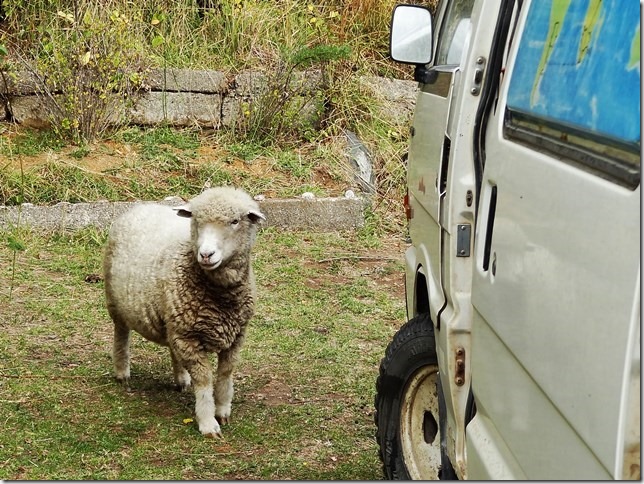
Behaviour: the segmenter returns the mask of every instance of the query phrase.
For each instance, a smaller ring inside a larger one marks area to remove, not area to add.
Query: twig
[[[56,159],[55,161],[59,163],[64,164],[71,167],[88,174],[109,178],[113,178],[119,180],[128,180],[128,178],[121,176],[117,174],[112,174],[91,170],[69,161],[62,159]]]
[[[45,378],[51,380],[77,379],[85,379],[87,380],[92,379],[103,378],[104,375],[93,376],[79,375],[39,375],[30,374],[12,375],[4,374],[0,373],[0,378],[15,379],[30,379]]]
[[[253,451],[231,451],[219,452],[215,449],[213,453],[206,454],[202,453],[196,453],[182,454],[194,457],[212,457],[213,455],[217,456],[238,455],[242,455],[251,456],[256,453]]]
[[[323,263],[339,261],[344,260],[363,260],[386,261],[398,261],[399,258],[380,256],[360,256],[348,255],[346,256],[342,256],[318,260],[317,263]]]

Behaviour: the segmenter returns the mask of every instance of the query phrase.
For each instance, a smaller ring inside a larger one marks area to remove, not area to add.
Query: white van
[[[386,477],[400,479],[640,479],[640,174],[641,154],[640,99],[640,3],[636,0],[443,0],[434,15],[424,7],[400,4],[393,13],[390,46],[392,59],[414,65],[419,88],[408,155],[408,193],[405,204],[412,244],[406,252],[406,292],[408,321],[394,337],[381,362],[375,401],[377,436]]]

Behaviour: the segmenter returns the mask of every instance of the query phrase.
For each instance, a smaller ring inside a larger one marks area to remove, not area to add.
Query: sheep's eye
[[[234,219],[231,221],[231,225],[237,225],[239,223],[239,219]]]

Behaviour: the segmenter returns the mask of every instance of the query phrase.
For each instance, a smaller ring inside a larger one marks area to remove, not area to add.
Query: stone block
[[[418,83],[414,81],[385,78],[373,76],[365,76],[360,78],[361,85],[367,89],[380,100],[380,104],[379,111],[382,116],[392,121],[396,124],[407,124],[411,118],[415,105],[418,89]]]
[[[221,126],[228,128],[234,126],[240,114],[240,109],[243,102],[249,102],[249,98],[243,98],[235,96],[225,96],[222,103],[221,116]]]
[[[359,198],[336,197],[338,198],[289,199],[268,199],[258,202],[267,219],[263,226],[294,230],[309,230],[323,232],[355,229],[364,226],[364,211],[368,202]],[[0,230],[8,230],[18,225],[47,230],[75,230],[89,226],[108,228],[114,219],[137,204],[154,203],[149,201],[129,202],[112,202],[102,201],[93,203],[71,203],[63,202],[50,206],[39,206],[26,203],[20,206],[0,206]],[[184,203],[180,197],[172,197],[159,203],[175,206]]]
[[[178,92],[149,92],[140,98],[131,112],[131,122],[136,124],[151,125],[167,123],[176,126],[189,126],[196,125],[212,127],[219,127],[221,120],[221,96],[213,94]]]
[[[245,71],[238,74],[234,78],[233,86],[235,96],[257,96],[264,92],[266,88],[268,78],[264,73],[257,71]]]
[[[42,85],[35,74],[29,71],[15,71],[5,73],[0,78],[0,92],[12,95],[23,96],[37,93],[42,90]]]
[[[225,74],[221,71],[209,70],[167,69],[153,69],[148,78],[148,85],[152,91],[188,92],[214,94],[227,92],[229,88],[229,83]]]
[[[50,114],[55,109],[53,101],[48,97],[36,95],[29,95],[27,96],[14,96],[9,98],[9,110],[12,117],[16,122],[24,126],[38,129],[42,129],[50,127]]]

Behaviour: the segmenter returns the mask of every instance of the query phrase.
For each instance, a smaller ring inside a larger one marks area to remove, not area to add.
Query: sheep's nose
[[[200,255],[203,261],[209,261],[211,257],[215,254],[215,251],[202,251],[201,250]]]

